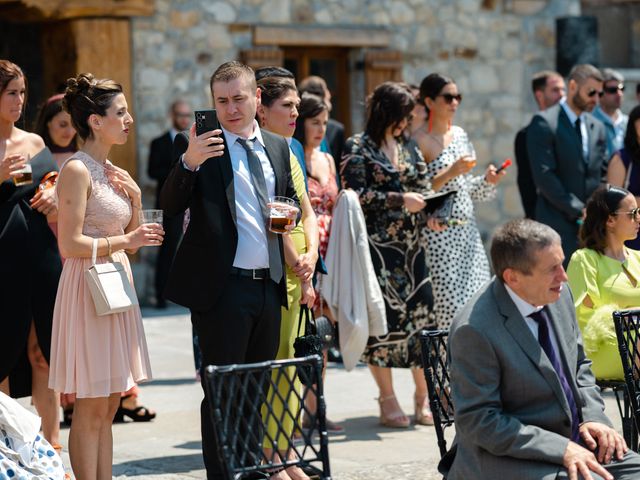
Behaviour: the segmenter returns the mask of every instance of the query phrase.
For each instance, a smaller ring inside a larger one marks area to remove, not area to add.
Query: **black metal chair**
[[[622,407],[618,394],[616,396],[623,424],[623,435],[629,447],[637,453],[639,445],[638,433],[640,429],[640,411],[638,395],[640,391],[640,309],[616,311],[612,314],[615,327],[619,351],[625,377],[624,388],[622,388]]]
[[[432,412],[441,458],[447,453],[447,445],[444,433],[446,428],[454,424],[454,408],[450,388],[450,381],[447,354],[447,346],[448,330],[424,330],[419,333],[422,352],[422,361],[427,384],[430,407]]]
[[[250,364],[205,367],[205,380],[219,453],[227,480],[266,478],[280,469],[295,465],[303,469],[310,477],[325,480],[331,480],[328,449],[328,435],[326,429],[326,409],[321,375],[323,359],[316,355],[305,358],[273,361]],[[311,412],[305,409],[305,396],[315,394],[317,399],[317,412]],[[302,412],[310,421],[310,427],[299,428]],[[292,428],[301,432],[301,440],[294,443],[291,433]],[[302,388],[296,378],[300,380],[308,388]]]

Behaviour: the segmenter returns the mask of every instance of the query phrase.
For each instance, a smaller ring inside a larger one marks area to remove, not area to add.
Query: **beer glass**
[[[32,166],[28,163],[30,160],[30,154],[25,154],[26,162],[24,166],[19,170],[15,171],[13,177],[13,181],[15,186],[21,186],[28,185],[33,183],[32,170]]]
[[[297,204],[292,198],[277,196],[270,198],[268,207],[270,211],[268,228],[272,233],[281,234],[287,233],[286,227],[294,224],[300,210]]]
[[[475,167],[477,163],[476,157],[476,153],[472,143],[469,139],[467,139],[467,143],[465,147],[465,150],[464,155],[469,158],[465,159],[470,165],[471,163],[471,168]]]

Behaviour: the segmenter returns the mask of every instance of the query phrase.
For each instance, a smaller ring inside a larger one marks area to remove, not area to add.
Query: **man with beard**
[[[535,115],[527,131],[527,149],[534,181],[538,194],[535,215],[536,220],[549,225],[560,234],[565,255],[565,267],[577,247],[577,234],[584,215],[585,202],[602,181],[606,167],[606,135],[604,125],[590,114],[603,90],[603,77],[598,69],[588,64],[581,64],[573,67],[568,77],[568,96],[558,104]]]

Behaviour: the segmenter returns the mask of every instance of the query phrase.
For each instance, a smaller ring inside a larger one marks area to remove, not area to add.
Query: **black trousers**
[[[202,355],[203,367],[210,365],[224,365],[238,363],[251,363],[275,359],[279,345],[281,310],[279,286],[271,280],[254,280],[244,277],[230,276],[219,300],[211,310],[204,312],[191,311],[192,322],[198,336]],[[211,418],[209,401],[205,390],[205,395],[201,405],[201,423],[203,456],[208,480],[222,480],[224,471],[219,456]],[[202,375],[203,383],[206,378]]]
[[[155,291],[157,304],[161,306],[165,304],[164,291],[170,271],[171,266],[183,233],[183,221],[184,215],[177,215],[179,216],[168,218],[163,218],[163,227],[165,231],[163,242],[160,246],[156,260],[155,279]]]

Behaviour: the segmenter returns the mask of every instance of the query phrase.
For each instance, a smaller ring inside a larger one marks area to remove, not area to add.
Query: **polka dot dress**
[[[444,232],[425,231],[428,241],[428,261],[430,266],[434,296],[434,309],[438,329],[448,329],[454,316],[460,309],[490,277],[489,262],[476,224],[473,201],[487,201],[495,198],[496,188],[484,180],[484,175],[474,176],[470,174],[464,174],[456,177],[443,186],[442,192],[457,190],[456,197],[452,213],[452,219],[458,220],[460,224],[448,227]],[[450,166],[462,156],[467,155],[469,142],[466,132],[459,127],[453,126],[453,139],[434,161],[427,163],[428,176],[432,177],[445,168]]]
[[[3,428],[0,427],[0,480],[64,480],[65,471],[60,457],[49,443],[40,435],[37,436],[31,448],[31,460],[28,465],[23,462],[21,457],[15,450],[14,441]]]

